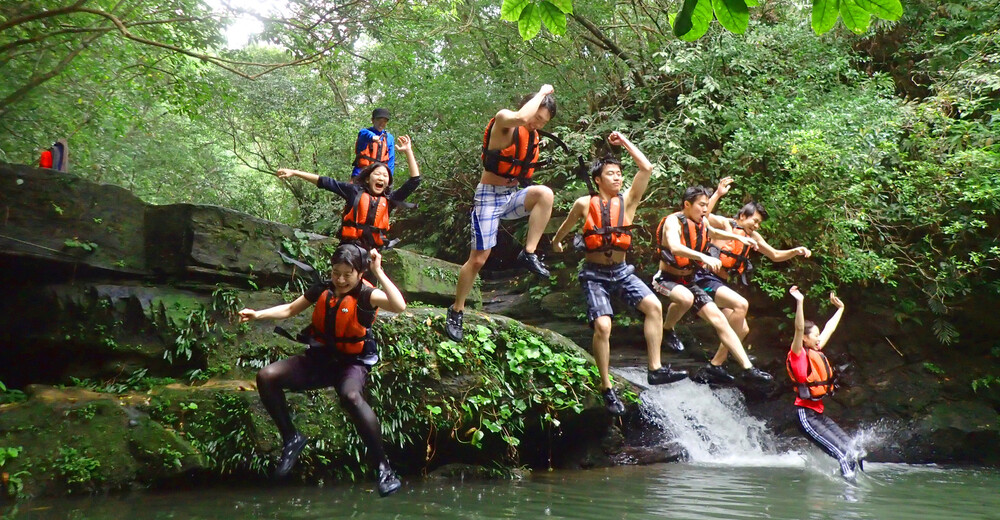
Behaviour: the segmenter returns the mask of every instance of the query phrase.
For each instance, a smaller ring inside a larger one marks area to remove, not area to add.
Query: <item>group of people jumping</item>
[[[564,252],[563,242],[581,220],[582,230],[573,241],[575,248],[584,252],[585,260],[578,276],[588,307],[587,320],[593,331],[592,349],[601,379],[601,390],[608,413],[617,416],[626,412],[609,376],[612,296],[641,312],[648,357],[647,382],[653,385],[673,383],[689,377],[688,372],[661,365],[661,349],[684,350],[674,328],[689,308],[714,327],[721,342],[713,358],[691,378],[698,382],[716,385],[733,384],[737,379],[722,366],[731,353],[742,369],[740,377],[749,382],[771,383],[773,376],[753,366],[741,343],[748,333],[747,302],[729,283],[745,282],[752,269],[751,251],[758,251],[777,263],[812,254],[805,246],[779,250],[769,245],[757,230],[768,215],[761,203],[749,202],[731,219],[712,213],[717,201],[729,192],[734,179],[724,178],[714,191],[698,185],[685,189],[680,210],[662,217],[655,232],[660,266],[649,287],[625,260],[632,243],[633,218],[647,188],[654,166],[624,134],[611,132],[607,143],[624,148],[638,169],[627,191],[621,161],[609,155],[595,159],[588,170],[593,192],[577,199],[551,241],[553,253]],[[400,489],[400,481],[390,466],[383,447],[378,420],[362,394],[368,372],[379,360],[371,330],[378,308],[397,313],[406,309],[404,297],[382,269],[380,250],[388,246],[389,216],[421,183],[412,140],[404,135],[397,140],[386,130],[390,111],[380,107],[372,113],[372,126],[361,130],[357,138],[351,183],[292,169],[278,169],[280,179],[300,178],[345,199],[339,245],[332,258],[330,280],[314,285],[295,301],[260,311],[242,309],[241,320],[289,318],[314,305],[311,324],[296,339],[308,345],[305,353],[267,365],[257,375],[258,393],[283,438],[283,449],[274,475],[281,478],[289,473],[308,440],[293,425],[283,391],[334,387],[365,443],[370,464],[376,469],[379,494],[384,497]],[[476,189],[471,217],[471,251],[459,274],[454,302],[447,310],[444,333],[452,340],[462,342],[465,300],[497,241],[500,220],[528,218],[528,231],[518,265],[546,279],[551,275],[536,251],[552,212],[554,196],[550,188],[532,183],[533,173],[548,163],[540,159],[540,130],[557,114],[553,86],[544,84],[536,93],[525,97],[517,110],[500,109],[485,127],[481,155],[483,171]],[[793,286],[789,292],[798,301],[794,337],[785,365],[796,395],[795,402],[799,423],[810,439],[839,460],[844,477],[852,478],[860,463],[849,436],[824,414],[822,399],[833,391],[833,372],[822,351],[843,315],[843,303],[831,293],[831,302],[839,309],[822,330],[803,318],[802,294]],[[392,190],[396,150],[405,153],[410,176],[400,188]],[[666,315],[657,293],[668,300]],[[378,288],[364,277],[369,270]]]

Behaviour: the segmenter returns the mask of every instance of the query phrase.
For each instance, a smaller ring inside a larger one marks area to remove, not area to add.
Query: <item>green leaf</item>
[[[731,32],[738,34],[744,33],[748,27],[749,17],[748,9],[745,0],[712,0],[712,3],[715,15],[721,25]]]
[[[548,1],[544,1],[539,4],[540,17],[542,21],[551,33],[558,36],[564,35],[566,30],[567,25],[566,16],[563,11]]]
[[[854,0],[857,6],[880,18],[892,21],[896,21],[900,19],[903,13],[903,9],[900,0]]]
[[[501,7],[501,19],[507,21],[515,22],[519,20],[523,11],[527,6],[532,4],[532,0],[504,0]]]
[[[858,6],[855,0],[840,0],[840,13],[841,17],[848,29],[857,34],[862,34],[867,31],[870,21],[870,13]]]
[[[673,28],[675,36],[680,37],[689,32],[693,29],[693,13],[698,0],[685,0],[680,11],[673,20]]]
[[[523,40],[526,41],[533,39],[539,32],[541,28],[541,22],[540,9],[536,9],[535,4],[530,4],[522,10],[518,23],[519,32]]]
[[[833,28],[839,16],[839,0],[813,0],[812,19],[811,24],[812,28],[817,35],[827,32]]]
[[[746,0],[746,2],[745,2],[748,7],[755,7],[759,6],[759,4],[758,0]]]
[[[550,2],[562,12],[566,14],[573,14],[572,0],[547,0]]]
[[[685,0],[684,6],[675,19],[674,32],[681,39],[687,41],[694,41],[698,39],[706,33],[711,22],[714,17],[714,12],[711,4],[711,0]],[[690,14],[687,19],[688,29],[683,30],[685,21],[683,17],[685,10],[690,5]]]

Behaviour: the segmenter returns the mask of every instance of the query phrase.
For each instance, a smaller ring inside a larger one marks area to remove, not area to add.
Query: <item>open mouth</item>
[[[376,181],[374,184],[374,188],[379,191],[383,190],[385,187],[385,183],[380,181]]]

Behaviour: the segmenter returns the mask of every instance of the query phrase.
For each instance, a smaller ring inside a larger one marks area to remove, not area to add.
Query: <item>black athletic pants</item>
[[[853,446],[853,440],[831,419],[826,416],[811,409],[796,406],[800,426],[809,438],[832,456],[837,459],[841,467],[841,471],[844,476],[849,476],[854,474],[858,465],[858,458],[857,453]]]

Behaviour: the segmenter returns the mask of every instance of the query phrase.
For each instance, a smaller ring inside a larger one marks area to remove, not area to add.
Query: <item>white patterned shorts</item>
[[[481,251],[493,248],[497,243],[497,238],[500,220],[513,220],[526,217],[531,213],[524,207],[528,189],[521,189],[517,186],[506,187],[479,183],[475,192],[474,206],[471,213],[472,233],[472,249]]]

